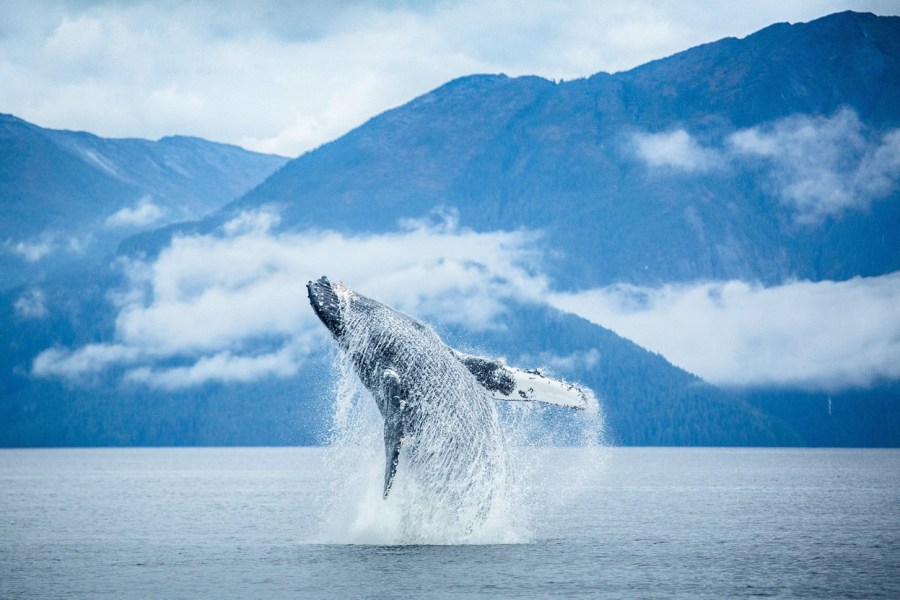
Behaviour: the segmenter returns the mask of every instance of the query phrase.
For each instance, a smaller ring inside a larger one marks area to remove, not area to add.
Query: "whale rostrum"
[[[589,389],[546,376],[538,370],[512,368],[502,360],[469,355],[447,347],[430,327],[400,312],[324,277],[307,284],[309,299],[315,313],[330,332],[361,382],[371,393],[384,420],[385,469],[383,495],[388,498],[399,467],[411,477],[427,477],[451,503],[462,494],[481,494],[489,506],[492,491],[491,482],[502,476],[505,466],[497,413],[492,401],[538,401],[578,410],[596,408],[596,400]]]

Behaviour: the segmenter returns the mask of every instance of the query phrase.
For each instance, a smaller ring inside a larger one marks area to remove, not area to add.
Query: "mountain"
[[[0,278],[4,289],[49,271],[73,259],[97,258],[111,252],[121,240],[140,230],[202,217],[248,191],[285,163],[287,158],[250,152],[234,146],[181,136],[167,137],[155,142],[141,139],[106,139],[88,133],[45,129],[9,115],[0,115],[0,196],[3,210],[0,214]]]
[[[537,232],[527,241],[540,256],[540,274],[489,265],[492,256],[461,258],[452,271],[471,294],[506,277],[545,281],[550,291],[576,291],[614,283],[657,285],[728,279],[775,284],[802,279],[819,281],[888,274],[900,270],[900,58],[900,18],[847,12],[799,25],[777,24],[743,39],[724,39],[624,72],[559,83],[537,77],[473,76],[450,82],[286,164],[246,194],[203,218],[144,231],[121,240],[116,261],[62,269],[38,282],[7,289],[0,299],[0,419],[0,445],[211,444],[313,443],[326,437],[332,378],[327,344],[297,325],[299,311],[270,303],[273,289],[302,305],[301,277],[318,277],[336,262],[330,255],[299,266],[309,245],[323,244],[348,265],[365,262],[366,240],[391,243],[438,212],[464,233]],[[895,381],[825,395],[793,389],[718,389],[608,330],[535,301],[503,296],[490,327],[468,331],[453,316],[470,308],[463,293],[429,315],[445,340],[460,348],[508,358],[521,366],[549,365],[560,375],[589,384],[602,399],[610,438],[621,444],[789,445],[900,446],[900,395]],[[427,295],[443,258],[424,266],[408,296]],[[91,212],[95,228],[123,207],[140,208],[134,196],[127,203]],[[34,373],[36,356],[57,360],[53,377]],[[172,322],[197,335],[189,342],[173,344],[158,333],[182,334]],[[232,337],[214,335],[213,316],[229,327]],[[110,182],[93,171],[85,187]],[[389,281],[411,281],[409,273],[390,272]],[[246,375],[259,364],[268,365],[262,375]],[[288,356],[300,369],[283,368]]]
[[[317,444],[327,440],[336,375],[328,345],[308,358],[299,374],[282,378],[266,378],[248,383],[210,383],[198,389],[162,390],[122,380],[121,369],[98,375],[93,380],[73,385],[55,380],[35,379],[3,390],[1,446],[219,445]],[[799,445],[803,439],[797,431],[763,413],[741,397],[724,392],[605,329],[545,305],[513,303],[495,323],[496,328],[478,334],[459,326],[439,325],[439,333],[451,346],[488,355],[509,357],[513,364],[532,366],[546,362],[546,353],[583,358],[593,367],[586,373],[576,360],[560,361],[554,368],[555,376],[577,377],[597,393],[603,408],[606,432],[595,432],[602,440],[630,445]],[[63,304],[50,312],[66,315],[62,322],[90,322],[94,327],[77,327],[86,338],[110,336],[101,301],[71,303],[63,294],[47,302]],[[542,418],[556,421],[556,430],[565,444],[568,409],[546,409]],[[67,342],[78,339],[79,333],[53,323],[48,327]],[[30,339],[41,338],[43,322],[28,323]]]
[[[881,274],[900,269],[900,207],[897,190],[873,190],[857,180],[864,165],[896,175],[897,164],[871,167],[878,148],[898,141],[881,137],[900,125],[900,18],[848,12],[797,25],[776,24],[744,39],[722,39],[625,72],[554,84],[538,77],[474,76],[457,80],[375,118],[353,132],[295,160],[211,220],[207,229],[244,209],[266,203],[283,205],[283,220],[295,227],[333,228],[342,231],[387,231],[401,219],[423,216],[437,206],[454,207],[462,224],[480,231],[540,227],[559,256],[553,272],[558,286],[576,289],[617,282],[643,284],[708,279],[738,279],[772,283],[796,278],[817,280]],[[801,160],[807,150],[833,162],[844,204],[816,206],[800,186],[818,180],[817,165]],[[790,163],[778,165],[774,151],[762,155],[746,142],[751,134],[786,151]],[[837,134],[859,138],[857,147],[840,146]],[[820,136],[802,147],[804,126]],[[797,188],[796,198],[777,192]]]

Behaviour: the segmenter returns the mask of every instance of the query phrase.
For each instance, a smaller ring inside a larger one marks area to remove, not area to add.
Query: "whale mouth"
[[[347,296],[349,291],[341,284],[333,284],[325,275],[314,281],[309,281],[307,285],[309,301],[314,311],[322,322],[337,339],[343,334],[342,296]]]

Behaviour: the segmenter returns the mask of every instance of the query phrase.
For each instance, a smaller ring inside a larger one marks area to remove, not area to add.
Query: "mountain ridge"
[[[839,279],[900,269],[898,228],[895,200],[873,203],[866,214],[850,211],[814,227],[797,226],[793,206],[772,194],[769,181],[753,172],[767,168],[762,158],[734,155],[730,136],[760,127],[774,127],[798,114],[836,120],[842,107],[851,107],[864,125],[880,133],[900,123],[900,109],[888,100],[900,85],[900,19],[844,12],[807,23],[766,29],[745,38],[712,42],[627,71],[555,84],[540,78],[479,75],[458,79],[374,118],[345,136],[293,160],[275,175],[198,226],[206,232],[243,210],[268,202],[284,206],[283,221],[297,227],[311,226],[342,231],[387,231],[402,219],[420,218],[439,205],[458,209],[462,225],[481,231],[527,227],[539,222],[555,248],[573,259],[553,265],[564,288],[622,282],[657,284],[665,281],[734,278],[776,283],[793,279]],[[680,131],[700,150],[725,155],[723,167],[691,170],[647,166],[635,152],[635,136]],[[804,53],[801,47],[839,43],[851,56],[829,70],[827,57]],[[780,32],[790,32],[783,60],[774,66],[765,59]],[[848,253],[840,238],[886,239],[878,249],[860,245]],[[861,22],[872,33],[835,41],[832,30],[860,30]],[[703,223],[707,238],[697,235],[697,223]],[[712,77],[699,77],[704,68],[714,70]],[[461,93],[471,87],[479,92],[471,97]],[[882,80],[869,76],[874,64]],[[699,256],[709,257],[703,265],[693,264]],[[485,110],[493,119],[478,120]]]
[[[154,141],[132,138],[105,138],[86,132],[42,128],[13,115],[0,116],[0,191],[4,210],[0,219],[0,274],[5,288],[49,272],[72,259],[101,258],[131,233],[161,224],[201,217],[243,193],[286,162],[286,158],[250,152],[238,147],[185,136],[170,136]]]
[[[229,236],[229,225],[269,207],[277,207],[276,229],[255,232],[262,239],[312,230],[351,236],[395,235],[401,223],[428,217],[437,208],[451,212],[460,229],[479,232],[540,231],[541,268],[551,290],[578,290],[615,283],[653,286],[704,280],[740,280],[773,284],[800,279],[819,281],[900,271],[900,196],[896,187],[873,193],[856,181],[868,173],[896,179],[891,162],[872,164],[881,154],[891,155],[900,106],[886,100],[900,95],[900,19],[844,12],[805,24],[772,26],[744,38],[715,41],[627,71],[556,83],[534,76],[479,75],[460,78],[375,117],[346,135],[288,162],[249,191],[207,217],[127,237],[116,257],[149,265],[176,237],[210,241]],[[49,348],[72,349],[117,341],[117,317],[109,292],[122,286],[125,274],[105,265],[72,271],[40,287],[45,318],[25,318],[12,308],[30,288],[5,292],[0,324],[6,334],[2,379],[4,422],[16,424],[0,431],[3,444],[178,443],[289,443],[286,414],[297,428],[294,442],[315,443],[327,404],[327,383],[314,378],[329,368],[319,353],[294,376],[243,384],[209,383],[175,393],[119,381],[123,367],[93,374],[84,385],[38,378],[30,370],[36,353]],[[603,398],[614,439],[625,444],[899,445],[900,437],[877,424],[897,422],[896,384],[889,383],[872,392],[880,399],[869,403],[858,390],[834,397],[835,414],[823,413],[821,396],[753,390],[749,393],[715,388],[601,327],[546,306],[535,307],[509,301],[499,320],[506,326],[472,336],[446,323],[434,324],[452,342],[465,343],[536,366],[543,356],[582,356],[560,374],[595,387]],[[806,215],[810,198],[784,195],[793,185],[823,178],[831,175],[847,196]],[[240,357],[254,348],[239,341],[220,352]],[[176,355],[168,364],[191,367],[192,355]],[[250,407],[253,395],[267,403],[258,415]],[[814,143],[804,147],[803,133],[810,132]],[[821,160],[801,161],[809,153]]]

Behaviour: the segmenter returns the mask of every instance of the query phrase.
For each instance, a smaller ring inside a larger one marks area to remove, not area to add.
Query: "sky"
[[[900,15],[900,1],[858,1],[836,0],[634,1],[508,2],[503,0],[340,2],[231,1],[155,2],[71,0],[0,0],[0,110],[45,127],[88,131],[106,137],[156,138],[172,134],[191,135],[293,157],[334,139],[372,117],[458,77],[476,73],[502,73],[570,80],[602,71],[616,72],[725,36],[742,37],[775,22],[806,21],[845,9]]]

